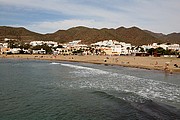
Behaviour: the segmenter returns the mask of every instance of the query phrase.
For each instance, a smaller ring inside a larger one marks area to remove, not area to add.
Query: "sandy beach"
[[[128,67],[132,67],[145,69],[156,70],[162,70],[169,73],[178,72],[180,73],[180,59],[178,58],[174,58],[156,57],[146,57],[128,56],[106,56],[88,55],[84,56],[74,55],[70,55],[66,56],[60,55],[55,56],[51,55],[0,55],[0,58],[5,58],[24,59],[31,59],[44,60],[59,61],[63,61],[82,62],[98,64],[113,65],[118,65]],[[173,66],[176,64],[178,67]]]

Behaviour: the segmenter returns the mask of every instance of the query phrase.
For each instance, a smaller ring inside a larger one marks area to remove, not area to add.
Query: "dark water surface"
[[[180,74],[166,74],[161,71],[155,71],[132,68],[128,68],[116,66],[107,66],[83,63],[63,62],[58,62],[26,60],[6,59],[0,59],[0,120],[138,120],[152,120],[156,119],[165,120],[176,120],[180,119]]]

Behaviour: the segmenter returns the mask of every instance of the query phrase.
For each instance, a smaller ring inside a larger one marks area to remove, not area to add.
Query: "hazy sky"
[[[85,26],[93,28],[117,28],[121,26],[128,27],[136,26],[142,29],[147,29],[156,32],[161,32],[165,34],[175,32],[180,32],[180,0],[0,0],[0,26],[6,26],[4,25],[13,26],[19,26],[26,27],[27,29],[41,33],[45,33],[54,32],[60,29],[66,29],[77,26]]]

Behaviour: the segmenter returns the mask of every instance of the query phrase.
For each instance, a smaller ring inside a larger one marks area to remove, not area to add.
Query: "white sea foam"
[[[128,92],[134,93],[143,97],[150,99],[154,99],[167,102],[170,101],[176,103],[180,103],[180,86],[160,81],[156,81],[154,80],[141,78],[133,76],[126,75],[120,74],[117,76],[116,74],[113,78],[113,74],[108,74],[107,76],[97,80],[97,79],[89,81],[90,80],[79,81],[78,84],[80,87],[81,88],[94,88],[104,90],[112,90]],[[75,82],[74,85],[76,84]]]
[[[173,84],[160,81],[156,81],[151,79],[146,79],[133,76],[126,75],[122,75],[118,77],[122,80],[119,81],[121,81],[119,86],[120,90],[124,90],[122,91],[128,90],[128,91],[139,95],[147,98],[154,99],[158,99],[162,101],[167,101],[180,102],[180,86]]]
[[[70,67],[76,69],[70,73],[73,73],[78,76],[78,75],[82,75],[84,76],[88,75],[86,76],[91,75],[106,74],[110,73],[108,72],[103,70],[87,67],[81,66],[69,64],[62,64],[60,65]]]
[[[56,65],[61,63],[53,62],[49,64]]]
[[[72,75],[72,77],[76,77],[78,79],[65,84],[68,86],[74,88],[90,88],[104,90],[123,91],[128,93],[132,93],[136,94],[145,98],[168,102],[168,101],[176,103],[180,103],[180,86],[170,83],[149,79],[142,78],[134,76],[124,74],[107,72],[108,71],[93,68],[75,65],[69,64],[61,64],[61,65],[73,68],[70,72]],[[131,99],[133,98],[129,98],[127,99]]]

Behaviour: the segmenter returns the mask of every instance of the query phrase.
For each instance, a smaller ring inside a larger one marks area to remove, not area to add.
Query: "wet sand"
[[[175,72],[180,72],[180,58],[174,58],[156,57],[146,57],[128,56],[106,56],[88,55],[83,56],[75,55],[66,55],[68,56],[59,55],[55,56],[51,55],[6,55],[0,55],[0,58],[6,58],[25,59],[34,59],[43,60],[62,61],[67,61],[80,62],[84,62],[97,64],[114,65],[118,65],[128,67],[132,67],[145,69],[156,70],[162,70],[166,72],[172,73]],[[179,67],[175,67],[174,64],[177,64]]]

